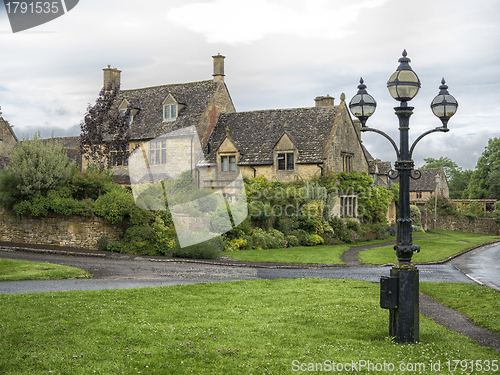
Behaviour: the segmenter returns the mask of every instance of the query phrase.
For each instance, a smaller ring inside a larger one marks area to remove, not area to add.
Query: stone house
[[[5,169],[9,161],[9,156],[11,151],[15,146],[17,144],[18,140],[10,124],[4,118],[0,116],[0,170]]]
[[[309,108],[281,109],[221,114],[213,131],[204,147],[205,164],[198,167],[199,182],[202,187],[207,177],[211,176],[211,180],[231,180],[236,172],[240,171],[244,176],[253,177],[264,175],[267,179],[287,182],[299,179],[308,179],[329,173],[350,172],[368,172],[368,159],[361,142],[360,127],[350,117],[346,103],[343,98],[338,106],[334,106],[334,98],[327,96],[316,98],[316,106]]]
[[[425,206],[425,204],[431,197],[435,196],[436,190],[438,194],[449,198],[449,189],[447,180],[443,168],[442,168],[428,169],[420,169],[421,176],[418,180],[410,179],[410,204],[421,206]],[[439,176],[439,184],[436,183],[436,177]]]
[[[203,150],[204,160],[197,165],[196,176],[199,188],[218,187],[226,186],[240,174],[249,177],[264,176],[270,181],[290,182],[296,180],[305,180],[327,174],[356,171],[361,172],[368,172],[370,155],[362,145],[359,123],[352,120],[345,102],[345,95],[341,94],[341,103],[335,107],[333,97],[327,96],[317,97],[315,107],[305,108],[281,109],[221,114]],[[357,195],[342,195],[337,198],[333,214],[343,217],[357,217]]]
[[[171,84],[128,90],[121,90],[116,105],[118,110],[124,115],[128,107],[131,107],[129,151],[136,150],[136,155],[140,154],[147,166],[148,174],[156,179],[161,179],[175,177],[175,171],[165,172],[165,164],[176,165],[179,171],[189,169],[193,170],[196,162],[192,156],[186,154],[186,150],[191,150],[193,143],[193,132],[182,132],[181,129],[195,129],[200,143],[205,143],[214,127],[221,113],[230,113],[235,111],[229,92],[224,82],[224,56],[220,55],[213,56],[214,67],[212,80],[177,84]],[[111,167],[115,176],[115,181],[124,184],[130,184],[129,165],[128,159],[116,157],[112,151],[110,157]],[[112,86],[116,87],[120,84],[121,76],[121,71],[115,68],[108,67],[104,69],[104,87]],[[131,182],[138,182],[143,176],[134,175]],[[82,168],[86,168],[88,161],[84,159]]]

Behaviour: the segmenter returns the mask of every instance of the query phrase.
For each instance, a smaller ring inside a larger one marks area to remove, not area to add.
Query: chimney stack
[[[325,96],[319,96],[315,98],[316,106],[317,107],[333,107],[334,105],[334,98],[329,95]]]
[[[220,55],[220,53],[215,56],[211,56],[213,57],[214,66],[213,71],[213,78],[215,82],[224,82],[224,75],[225,77],[224,70],[224,62],[225,56]]]
[[[103,86],[106,90],[111,84],[111,89],[114,89],[120,85],[120,75],[121,71],[116,68],[111,68],[109,64],[108,67],[103,69],[104,75],[104,81]]]

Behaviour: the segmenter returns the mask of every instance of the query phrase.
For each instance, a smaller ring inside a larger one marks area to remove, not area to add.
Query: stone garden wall
[[[437,229],[469,232],[488,235],[500,235],[500,224],[496,222],[494,218],[479,218],[471,219],[465,216],[443,216],[437,215]],[[433,216],[429,222],[429,229],[433,229]]]
[[[0,241],[34,244],[55,245],[77,247],[97,250],[99,247],[99,239],[106,236],[111,241],[119,241],[123,236],[123,227],[116,225],[112,225],[104,219],[96,217],[92,218],[84,218],[76,216],[70,217],[54,214],[43,217],[35,217],[27,216],[19,217],[15,213],[0,209]]]

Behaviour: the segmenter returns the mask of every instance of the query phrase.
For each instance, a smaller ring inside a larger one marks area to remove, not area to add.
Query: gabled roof
[[[4,128],[8,130],[8,131],[17,142],[18,140],[18,139],[15,134],[12,128],[8,122],[9,121],[5,120],[0,116],[0,126],[4,125],[3,126]]]
[[[131,90],[121,90],[119,100],[119,104],[123,98],[126,98],[139,108],[138,112],[134,117],[130,128],[131,132],[131,140],[151,139],[170,131],[180,129],[200,123],[200,117],[207,108],[210,101],[216,91],[218,83],[211,80],[181,84],[174,84]],[[163,111],[162,104],[169,93],[181,104],[185,104],[187,106],[178,114],[178,118],[174,121],[163,121]]]
[[[268,110],[225,114],[221,114],[215,127],[204,149],[207,162],[212,164],[216,162],[216,152],[226,137],[226,132],[240,153],[239,165],[266,165],[273,164],[273,149],[282,136],[286,133],[298,149],[299,153],[296,163],[323,163],[323,154],[326,143],[339,110],[338,105],[334,107],[319,107],[290,109]]]
[[[420,169],[421,174],[420,178],[416,180],[410,179],[410,191],[414,192],[435,191],[436,185],[435,177],[439,174],[440,178],[446,181],[446,177],[443,168],[436,168],[434,169]]]

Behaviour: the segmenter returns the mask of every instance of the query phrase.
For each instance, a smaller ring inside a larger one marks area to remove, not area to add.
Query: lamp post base
[[[392,268],[390,273],[391,277],[397,278],[398,290],[398,298],[397,307],[390,310],[389,335],[395,338],[396,343],[413,343],[419,341],[419,272],[416,266],[410,263],[402,263],[400,262]]]

